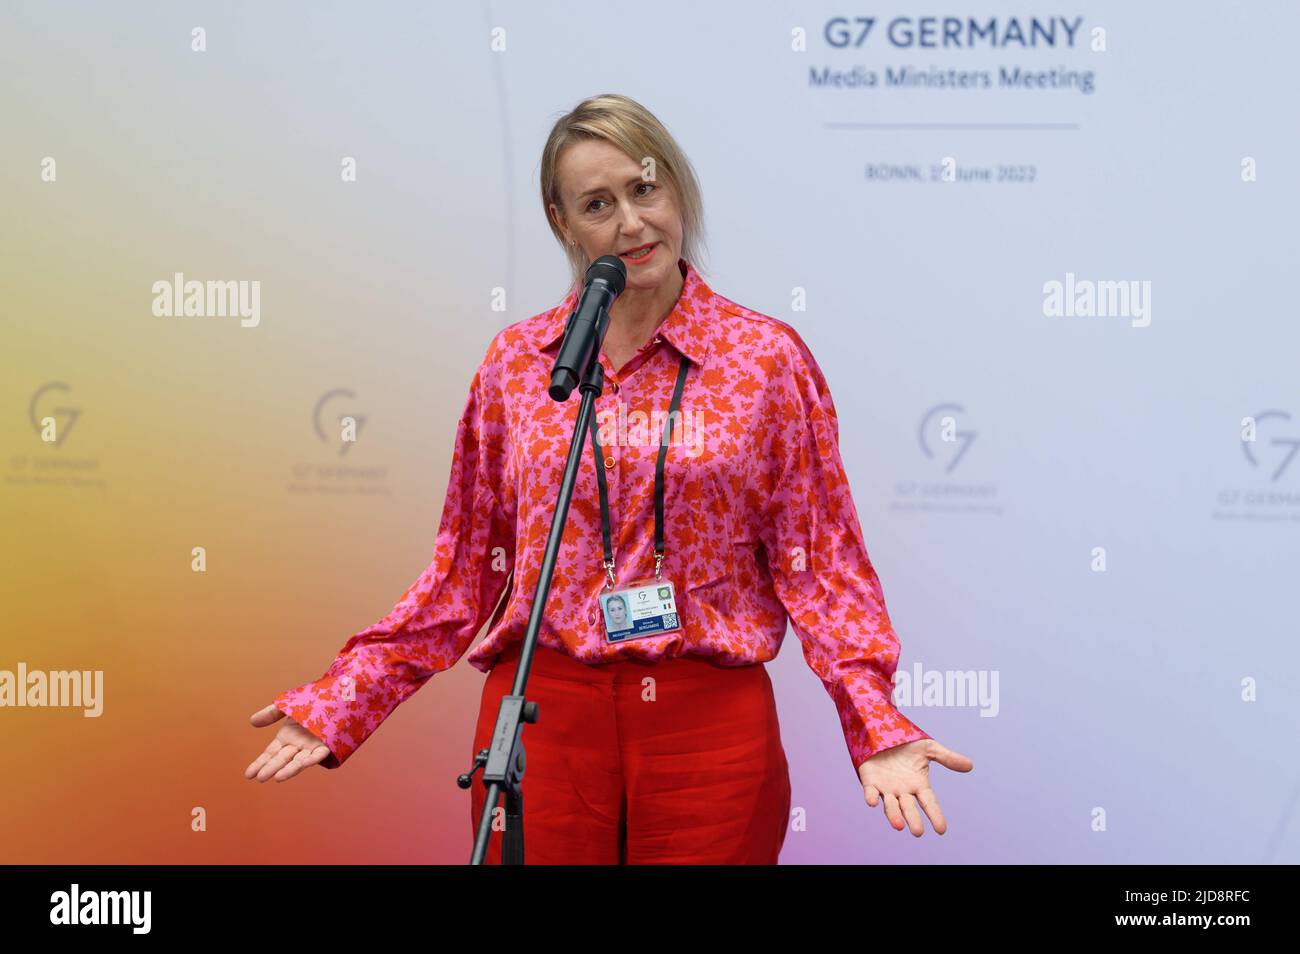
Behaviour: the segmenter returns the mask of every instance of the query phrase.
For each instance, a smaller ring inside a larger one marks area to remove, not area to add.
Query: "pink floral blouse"
[[[893,707],[891,693],[900,644],[888,617],[879,580],[867,553],[838,446],[838,420],[823,373],[799,335],[788,324],[745,308],[715,293],[683,258],[684,285],[679,300],[651,341],[616,371],[601,352],[607,384],[595,407],[608,490],[617,586],[653,575],[654,474],[663,421],[683,354],[691,364],[666,459],[664,576],[675,583],[681,630],[609,644],[597,600],[605,585],[598,490],[588,434],[539,641],[588,664],[637,657],[651,660],[695,653],[732,667],[772,660],[791,621],[807,661],[834,701],[854,767],[883,749],[930,736]],[[563,464],[577,415],[580,392],[561,404],[547,397],[550,372],[576,292],[555,308],[507,327],[494,337],[474,377],[458,428],[448,488],[430,564],[383,619],[350,637],[322,677],[277,695],[275,705],[318,737],[332,750],[324,766],[340,766],[404,699],[463,656],[511,583],[509,595],[468,662],[486,673],[505,646],[523,640]]]

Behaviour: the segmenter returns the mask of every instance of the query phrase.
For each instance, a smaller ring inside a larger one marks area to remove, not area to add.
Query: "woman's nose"
[[[624,202],[621,207],[621,215],[623,231],[627,236],[635,235],[641,230],[641,219],[636,209],[632,204]]]

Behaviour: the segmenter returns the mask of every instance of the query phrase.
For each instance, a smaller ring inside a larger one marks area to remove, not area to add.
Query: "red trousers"
[[[770,678],[763,664],[723,668],[701,657],[687,656],[652,663],[625,661],[597,666],[581,663],[558,651],[537,646],[524,697],[538,703],[538,721],[522,730],[527,762],[522,782],[526,864],[776,864],[788,825],[791,791]],[[509,693],[518,664],[518,643],[499,658],[485,680],[473,752],[489,745],[502,694]],[[472,787],[471,832],[475,831],[487,795],[479,771]],[[489,864],[500,864],[502,832],[493,831],[487,857]]]

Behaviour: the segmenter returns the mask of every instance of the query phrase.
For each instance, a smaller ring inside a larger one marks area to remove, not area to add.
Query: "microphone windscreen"
[[[595,260],[588,269],[585,275],[585,284],[589,285],[597,278],[603,279],[613,287],[615,296],[621,294],[626,285],[626,264],[616,255],[605,255]]]

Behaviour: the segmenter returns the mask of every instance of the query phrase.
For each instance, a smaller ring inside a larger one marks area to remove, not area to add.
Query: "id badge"
[[[630,583],[627,587],[601,592],[599,600],[606,630],[606,642],[613,643],[680,630],[672,581],[665,579],[649,579]]]

